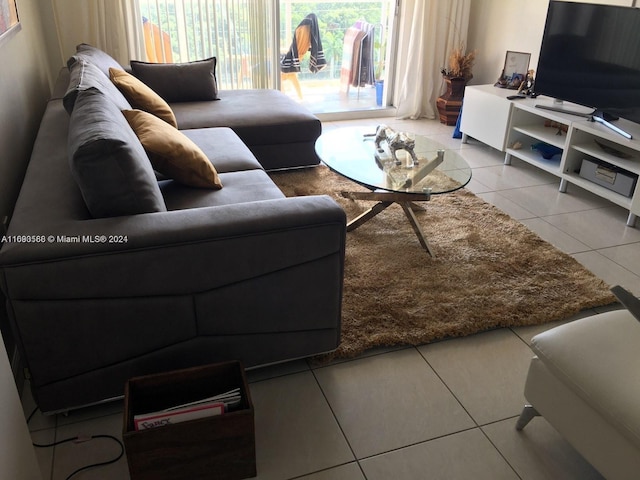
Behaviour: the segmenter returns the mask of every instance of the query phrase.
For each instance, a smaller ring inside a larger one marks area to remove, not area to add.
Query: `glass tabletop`
[[[380,189],[395,192],[429,194],[441,194],[454,191],[463,187],[470,181],[472,173],[470,166],[466,162],[455,150],[447,150],[443,145],[422,135],[409,134],[415,141],[414,151],[419,163],[414,165],[411,156],[404,150],[397,150],[397,162],[390,152],[386,141],[380,142],[380,149],[375,146],[375,127],[343,127],[322,134],[316,143],[316,152],[327,166],[341,175],[372,190]]]

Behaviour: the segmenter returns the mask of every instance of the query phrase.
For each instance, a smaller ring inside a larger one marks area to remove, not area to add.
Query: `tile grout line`
[[[340,430],[352,454],[354,459],[358,466],[365,480],[366,480],[366,476],[359,459],[358,458],[350,441],[345,432],[343,427],[340,423],[338,418],[324,390],[317,377],[315,370],[311,368],[311,372],[316,383],[326,403],[330,410],[337,425]],[[332,468],[338,467],[336,466],[330,467]]]
[[[479,429],[482,434],[498,453],[500,456],[510,468],[517,477],[521,480],[523,480],[522,477],[508,459],[494,443],[481,426]],[[491,422],[485,425],[491,425],[492,423],[496,423],[505,420],[499,420],[501,421]],[[514,417],[508,417],[511,418],[519,418],[516,416]]]
[[[476,427],[464,430],[465,431],[478,429],[489,442],[498,454],[505,462],[518,478],[522,480],[522,479],[515,469],[500,450],[487,436],[482,427],[494,423],[502,422],[511,418],[516,418],[511,416],[501,419],[492,421],[486,424],[479,424],[478,422],[471,414],[449,386],[433,366],[429,362],[427,358],[422,353],[417,347],[416,349],[427,365],[431,368],[438,378],[456,400],[471,419],[476,426]],[[462,432],[456,432],[450,435],[456,434]],[[521,338],[513,332],[516,337]]]

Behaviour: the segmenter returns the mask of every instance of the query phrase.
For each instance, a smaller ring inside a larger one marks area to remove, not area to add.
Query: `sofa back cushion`
[[[95,88],[99,90],[117,106],[121,110],[131,109],[131,105],[120,91],[106,75],[96,66],[93,63],[81,58],[71,64],[69,68],[70,73],[69,86],[63,98],[63,104],[68,113],[71,113],[74,107],[78,92],[91,88]]]
[[[80,59],[83,59],[95,65],[107,78],[109,75],[109,68],[117,68],[121,69],[123,68],[115,59],[105,52],[88,44],[83,43],[76,46],[76,54],[68,60],[67,65],[70,68],[73,63]]]
[[[136,61],[130,61],[132,73],[168,102],[181,102],[214,100],[218,98],[218,91],[215,73],[216,65],[216,56],[208,59],[184,63],[151,63]]]
[[[166,211],[166,207],[151,165],[140,142],[117,106],[96,88],[78,91],[75,107],[70,118],[68,142],[69,159],[72,173],[78,185],[90,213],[97,218]]]

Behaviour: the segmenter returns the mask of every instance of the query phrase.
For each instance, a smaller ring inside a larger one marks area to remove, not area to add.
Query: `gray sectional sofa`
[[[221,100],[170,103],[182,134],[200,149],[213,165],[222,188],[201,188],[186,185],[155,172],[143,147],[123,114],[103,68],[101,53],[82,45],[68,70],[64,69],[45,111],[22,187],[0,254],[0,284],[20,352],[28,370],[35,399],[44,413],[68,410],[122,396],[124,383],[129,377],[238,358],[247,368],[333,350],[339,344],[346,215],[329,196],[285,198],[264,169],[316,164],[312,138],[320,133],[317,119],[275,91],[217,92]],[[83,64],[97,66],[105,78],[83,72],[79,79],[75,67],[81,57]]]

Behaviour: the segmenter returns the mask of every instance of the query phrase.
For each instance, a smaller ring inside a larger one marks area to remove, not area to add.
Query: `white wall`
[[[5,215],[10,215],[17,197],[35,137],[50,91],[53,73],[59,68],[51,64],[47,50],[49,43],[46,39],[46,28],[40,8],[51,0],[17,0],[17,6],[21,29],[8,34],[0,39],[0,106],[0,182],[0,221]],[[12,351],[14,343],[10,337],[5,310],[0,308],[0,411],[0,479],[23,480],[42,480],[31,442],[5,345]],[[0,293],[0,302],[4,308],[4,300]]]
[[[530,68],[536,67],[547,12],[548,0],[528,0],[524,1],[502,0],[473,0],[471,7],[471,16],[467,44],[469,49],[476,49],[476,60],[474,70],[474,77],[470,84],[490,84],[496,81],[501,73],[507,50],[532,53]]]
[[[501,73],[507,50],[531,53],[530,68],[536,69],[545,22],[548,4],[548,0],[472,0],[467,44],[468,50],[477,50],[474,72],[474,77],[470,84],[490,84],[495,83]],[[581,0],[585,3],[596,3],[631,6],[634,0]]]
[[[50,92],[50,87],[53,80],[43,29],[42,18],[38,8],[36,0],[18,0],[17,5],[21,29],[15,33],[11,33],[0,41],[0,63],[2,70],[0,77],[0,150],[3,154],[0,158],[0,220],[11,212],[18,193],[40,120]]]

